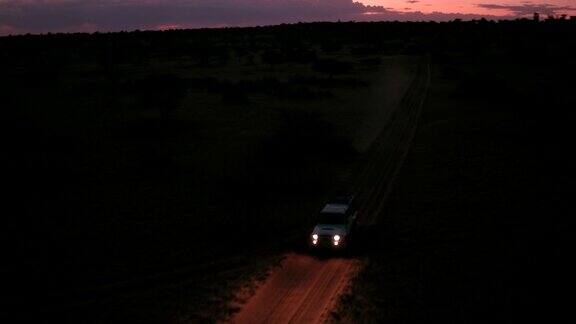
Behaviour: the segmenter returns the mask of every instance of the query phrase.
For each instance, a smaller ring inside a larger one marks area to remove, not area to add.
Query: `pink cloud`
[[[532,15],[534,13],[538,13],[548,15],[554,15],[561,14],[569,12],[576,12],[576,7],[572,6],[564,6],[549,4],[535,4],[526,2],[521,4],[515,5],[489,4],[478,4],[477,6],[481,8],[492,10],[504,10],[509,12],[515,15],[520,16]]]

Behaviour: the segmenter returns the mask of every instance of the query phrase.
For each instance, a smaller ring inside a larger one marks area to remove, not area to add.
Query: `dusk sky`
[[[576,15],[576,0],[547,0],[542,1],[508,0],[360,0],[356,2],[352,0],[0,0],[0,35],[31,33],[115,31],[124,30],[246,26],[315,21],[328,21],[405,20],[420,21],[425,20],[476,19],[482,17],[497,19],[531,16],[535,11],[544,14],[561,14]]]

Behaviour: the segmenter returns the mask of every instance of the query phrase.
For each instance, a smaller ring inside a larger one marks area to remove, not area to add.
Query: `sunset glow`
[[[527,15],[531,11],[538,12],[542,14],[548,14],[547,10],[554,10],[554,7],[560,8],[565,7],[575,7],[576,1],[572,0],[550,0],[536,1],[514,0],[360,0],[360,2],[366,5],[377,6],[383,6],[388,9],[402,12],[419,11],[425,13],[439,12],[448,13],[456,13],[486,15],[496,15],[500,16],[513,15],[517,15],[514,9],[525,10]],[[561,13],[571,14],[575,14],[575,10],[564,9],[560,9]]]
[[[322,21],[445,21],[456,19],[468,20],[484,18],[496,20],[532,16],[536,11],[544,16],[551,15],[576,15],[576,5],[574,0],[544,0],[531,2],[523,0],[217,0],[89,0],[85,1],[65,0],[0,0],[0,36],[27,33],[116,31],[142,29],[162,30],[180,28],[221,27],[267,25],[287,23]]]

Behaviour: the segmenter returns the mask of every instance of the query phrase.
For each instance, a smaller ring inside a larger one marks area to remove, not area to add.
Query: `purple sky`
[[[511,18],[528,15],[537,12],[545,14],[563,14],[576,15],[576,0],[525,1],[515,0],[360,0],[356,3],[352,0],[0,0],[0,35],[18,34],[25,33],[116,31],[123,30],[239,26],[263,25],[304,21],[393,20],[448,20],[456,18],[471,19],[483,17],[492,18]]]

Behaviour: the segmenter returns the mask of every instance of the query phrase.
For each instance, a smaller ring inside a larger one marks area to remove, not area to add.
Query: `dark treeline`
[[[174,57],[187,56],[194,58],[198,64],[213,65],[227,64],[232,55],[250,60],[251,55],[261,54],[264,61],[272,65],[284,62],[308,62],[316,60],[316,52],[309,45],[319,45],[321,51],[329,53],[346,49],[353,53],[404,54],[440,53],[452,50],[478,53],[493,47],[520,50],[538,50],[540,54],[563,49],[554,46],[568,46],[576,27],[573,20],[552,20],[537,22],[524,19],[513,21],[455,21],[447,23],[425,22],[413,23],[393,22],[353,23],[312,23],[263,27],[214,29],[122,32],[116,33],[24,35],[0,37],[0,50],[3,66],[21,65],[29,67],[49,62],[55,70],[60,66],[90,60],[106,65],[125,63],[135,64],[150,56],[161,55]]]

